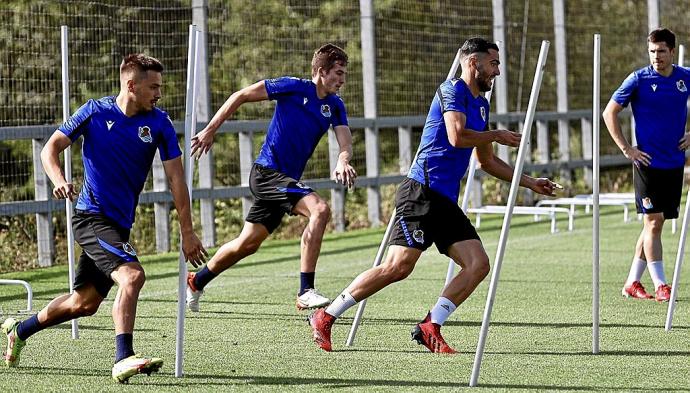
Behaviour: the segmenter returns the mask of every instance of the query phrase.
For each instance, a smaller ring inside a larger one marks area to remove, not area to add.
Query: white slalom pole
[[[373,267],[380,265],[383,259],[390,236],[393,228],[396,215],[396,211],[394,210],[390,219],[376,255]],[[366,305],[367,299],[363,299],[359,304],[346,342],[346,346],[352,346],[355,338],[358,327],[360,325],[362,316]]]
[[[346,346],[353,346],[355,336],[363,314],[366,305],[366,298],[359,303],[346,343]],[[378,266],[382,261],[393,226],[396,213],[394,210],[377,253],[373,266],[374,267]],[[460,65],[461,57],[461,52],[459,48],[457,51],[450,69],[447,75],[446,80],[452,79],[455,76]]]
[[[477,162],[473,149],[473,153],[470,160],[466,178],[467,178],[464,191],[461,207],[462,211],[466,214],[469,204],[469,198],[473,186],[475,174],[476,172]],[[444,285],[444,289],[454,277],[455,263],[450,257],[446,277]],[[485,94],[485,97],[490,104],[491,100],[494,85],[492,85],[492,89]],[[495,41],[500,53],[502,49],[502,41]]]
[[[70,116],[69,81],[68,25],[61,25],[61,58],[62,80],[62,103],[63,121],[67,121]],[[73,204],[69,197],[65,201],[67,235],[69,288],[70,294],[74,292],[74,287],[75,269],[74,262],[75,258],[74,253],[74,237],[72,225],[73,219]],[[65,179],[68,183],[72,183],[71,147],[69,145],[64,151],[64,163]],[[71,329],[72,339],[79,339],[78,323],[77,318],[71,320]]]
[[[687,193],[683,219],[680,236],[672,282],[671,294],[668,305],[665,326],[665,331],[670,331],[672,328],[672,323],[680,277],[681,268],[684,257],[685,240],[686,240],[690,209],[690,187]],[[684,45],[679,45],[679,55],[678,66],[684,66],[684,55],[685,49]]]
[[[599,210],[599,191],[600,153],[599,151],[600,145],[600,47],[601,39],[600,34],[595,34],[593,44],[593,84],[592,129],[593,135],[592,139],[593,175],[593,249],[592,272],[592,286],[593,290],[592,311],[593,324],[592,327],[592,354],[599,354],[599,333],[600,311],[600,290],[599,285],[600,277],[600,273],[599,269],[600,265],[600,240],[599,231],[600,227]]]
[[[512,179],[508,202],[505,213],[490,284],[482,323],[480,336],[476,352],[469,386],[473,387],[477,385],[483,355],[490,322],[490,318],[495,295],[508,237],[513,209],[515,204],[525,157],[529,153],[530,135],[540,89],[547,56],[550,45],[549,41],[542,41],[541,47],[536,69],[521,139]]]
[[[184,158],[185,180],[187,185],[190,201],[190,209],[192,209],[192,199],[193,161],[190,154],[191,150],[191,138],[195,132],[196,122],[196,111],[198,48],[199,33],[195,25],[189,25],[189,32],[188,62],[187,73],[184,152]],[[181,242],[180,243],[179,268],[178,289],[178,307],[176,341],[175,377],[181,377],[183,373],[184,339],[184,323],[186,307],[187,268]]]

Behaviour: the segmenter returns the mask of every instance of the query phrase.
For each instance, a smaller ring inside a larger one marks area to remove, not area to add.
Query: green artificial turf
[[[139,391],[144,384],[146,391],[255,391],[318,390],[393,391],[467,389],[488,289],[489,277],[451,317],[442,330],[447,341],[462,353],[454,356],[431,354],[410,339],[410,330],[435,302],[446,275],[447,259],[432,248],[423,255],[411,276],[370,298],[353,348],[344,345],[356,309],[349,310],[333,328],[334,353],[322,352],[311,340],[305,312],[297,312],[294,303],[299,281],[299,241],[267,241],[258,253],[227,271],[209,285],[201,303],[202,312],[186,316],[184,378],[174,378],[177,283],[177,255],[169,254],[141,258],[148,277],[138,307],[134,345],[137,353],[164,358],[165,364],[160,374],[132,377],[129,385],[117,385],[109,379],[115,350],[110,310],[115,289],[95,316],[80,320],[80,340],[70,339],[69,323],[40,332],[28,340],[18,369],[0,368],[0,391]],[[550,235],[548,219],[534,224],[531,217],[514,217],[499,283],[479,383],[480,391],[687,391],[690,387],[690,312],[687,308],[690,267],[683,272],[672,332],[663,331],[667,304],[622,298],[620,291],[627,274],[641,224],[635,221],[624,224],[620,208],[602,208],[601,237],[601,353],[592,355],[592,218],[580,210],[571,233],[561,216],[558,233]],[[318,267],[317,286],[324,294],[335,296],[359,273],[371,266],[384,230],[352,231],[325,237]],[[60,266],[0,276],[30,281],[35,292],[35,311],[66,290],[67,267]],[[479,231],[493,266],[501,225],[500,216],[484,216]],[[14,315],[24,304],[22,288],[0,285],[0,306],[4,317]],[[671,281],[679,233],[671,234],[669,222],[663,237],[667,279]],[[642,280],[649,290],[653,287],[647,273]]]

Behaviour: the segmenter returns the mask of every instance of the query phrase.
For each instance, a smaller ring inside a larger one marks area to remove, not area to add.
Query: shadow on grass
[[[298,386],[303,385],[307,386],[320,385],[325,388],[370,387],[368,388],[385,387],[416,388],[457,388],[468,387],[468,381],[463,379],[451,382],[378,379],[315,378],[293,378],[261,376],[223,375],[188,374],[178,383],[147,383],[147,385],[166,386],[227,386],[233,384],[240,386],[252,385],[257,386]],[[613,390],[628,391],[643,391],[648,389],[628,386],[575,386],[553,385],[519,384],[495,384],[487,383],[481,384],[477,388],[492,389],[513,389],[559,391],[563,390],[570,391],[609,391]],[[663,391],[687,391],[684,389],[662,388]]]

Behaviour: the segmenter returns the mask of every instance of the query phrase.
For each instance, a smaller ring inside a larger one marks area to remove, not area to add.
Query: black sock
[[[19,323],[17,327],[17,336],[22,340],[26,340],[32,335],[43,329],[40,325],[38,320],[37,313],[30,317],[30,318]]]
[[[133,333],[124,333],[122,334],[116,335],[115,339],[116,343],[116,357],[115,361],[116,363],[123,359],[134,355],[133,346]]]
[[[202,290],[210,281],[214,279],[217,275],[209,270],[207,266],[204,266],[200,271],[195,274],[194,281],[194,285],[197,290]]]
[[[315,276],[315,272],[310,272],[306,273],[301,271],[300,276],[300,290],[298,294],[298,295],[302,295],[303,294],[309,289],[313,289],[314,287]]]

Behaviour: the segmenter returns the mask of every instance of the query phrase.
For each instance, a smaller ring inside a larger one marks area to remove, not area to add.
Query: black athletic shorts
[[[659,213],[663,213],[665,219],[671,219],[678,218],[682,189],[684,171],[683,167],[671,169],[657,169],[644,166],[633,165],[633,180],[635,191],[637,212],[642,214]]]
[[[445,196],[410,178],[406,178],[399,187],[396,194],[396,215],[394,227],[391,234],[390,245],[396,245],[425,250],[434,242],[440,253],[448,255],[448,248],[456,242],[473,239],[481,240],[474,227],[458,205]]]
[[[75,240],[83,248],[76,271],[74,285],[75,289],[88,283],[93,284],[101,296],[106,297],[114,282],[111,277],[111,273],[119,266],[124,263],[133,262],[139,263],[135,250],[129,242],[130,230],[119,226],[116,222],[102,214],[76,210],[73,219],[73,227]]]
[[[280,225],[283,216],[286,214],[295,215],[292,211],[297,203],[304,197],[315,191],[302,183],[282,173],[255,163],[251,168],[249,183],[250,189],[254,198],[254,202],[245,220],[252,223],[263,224],[270,234]]]

